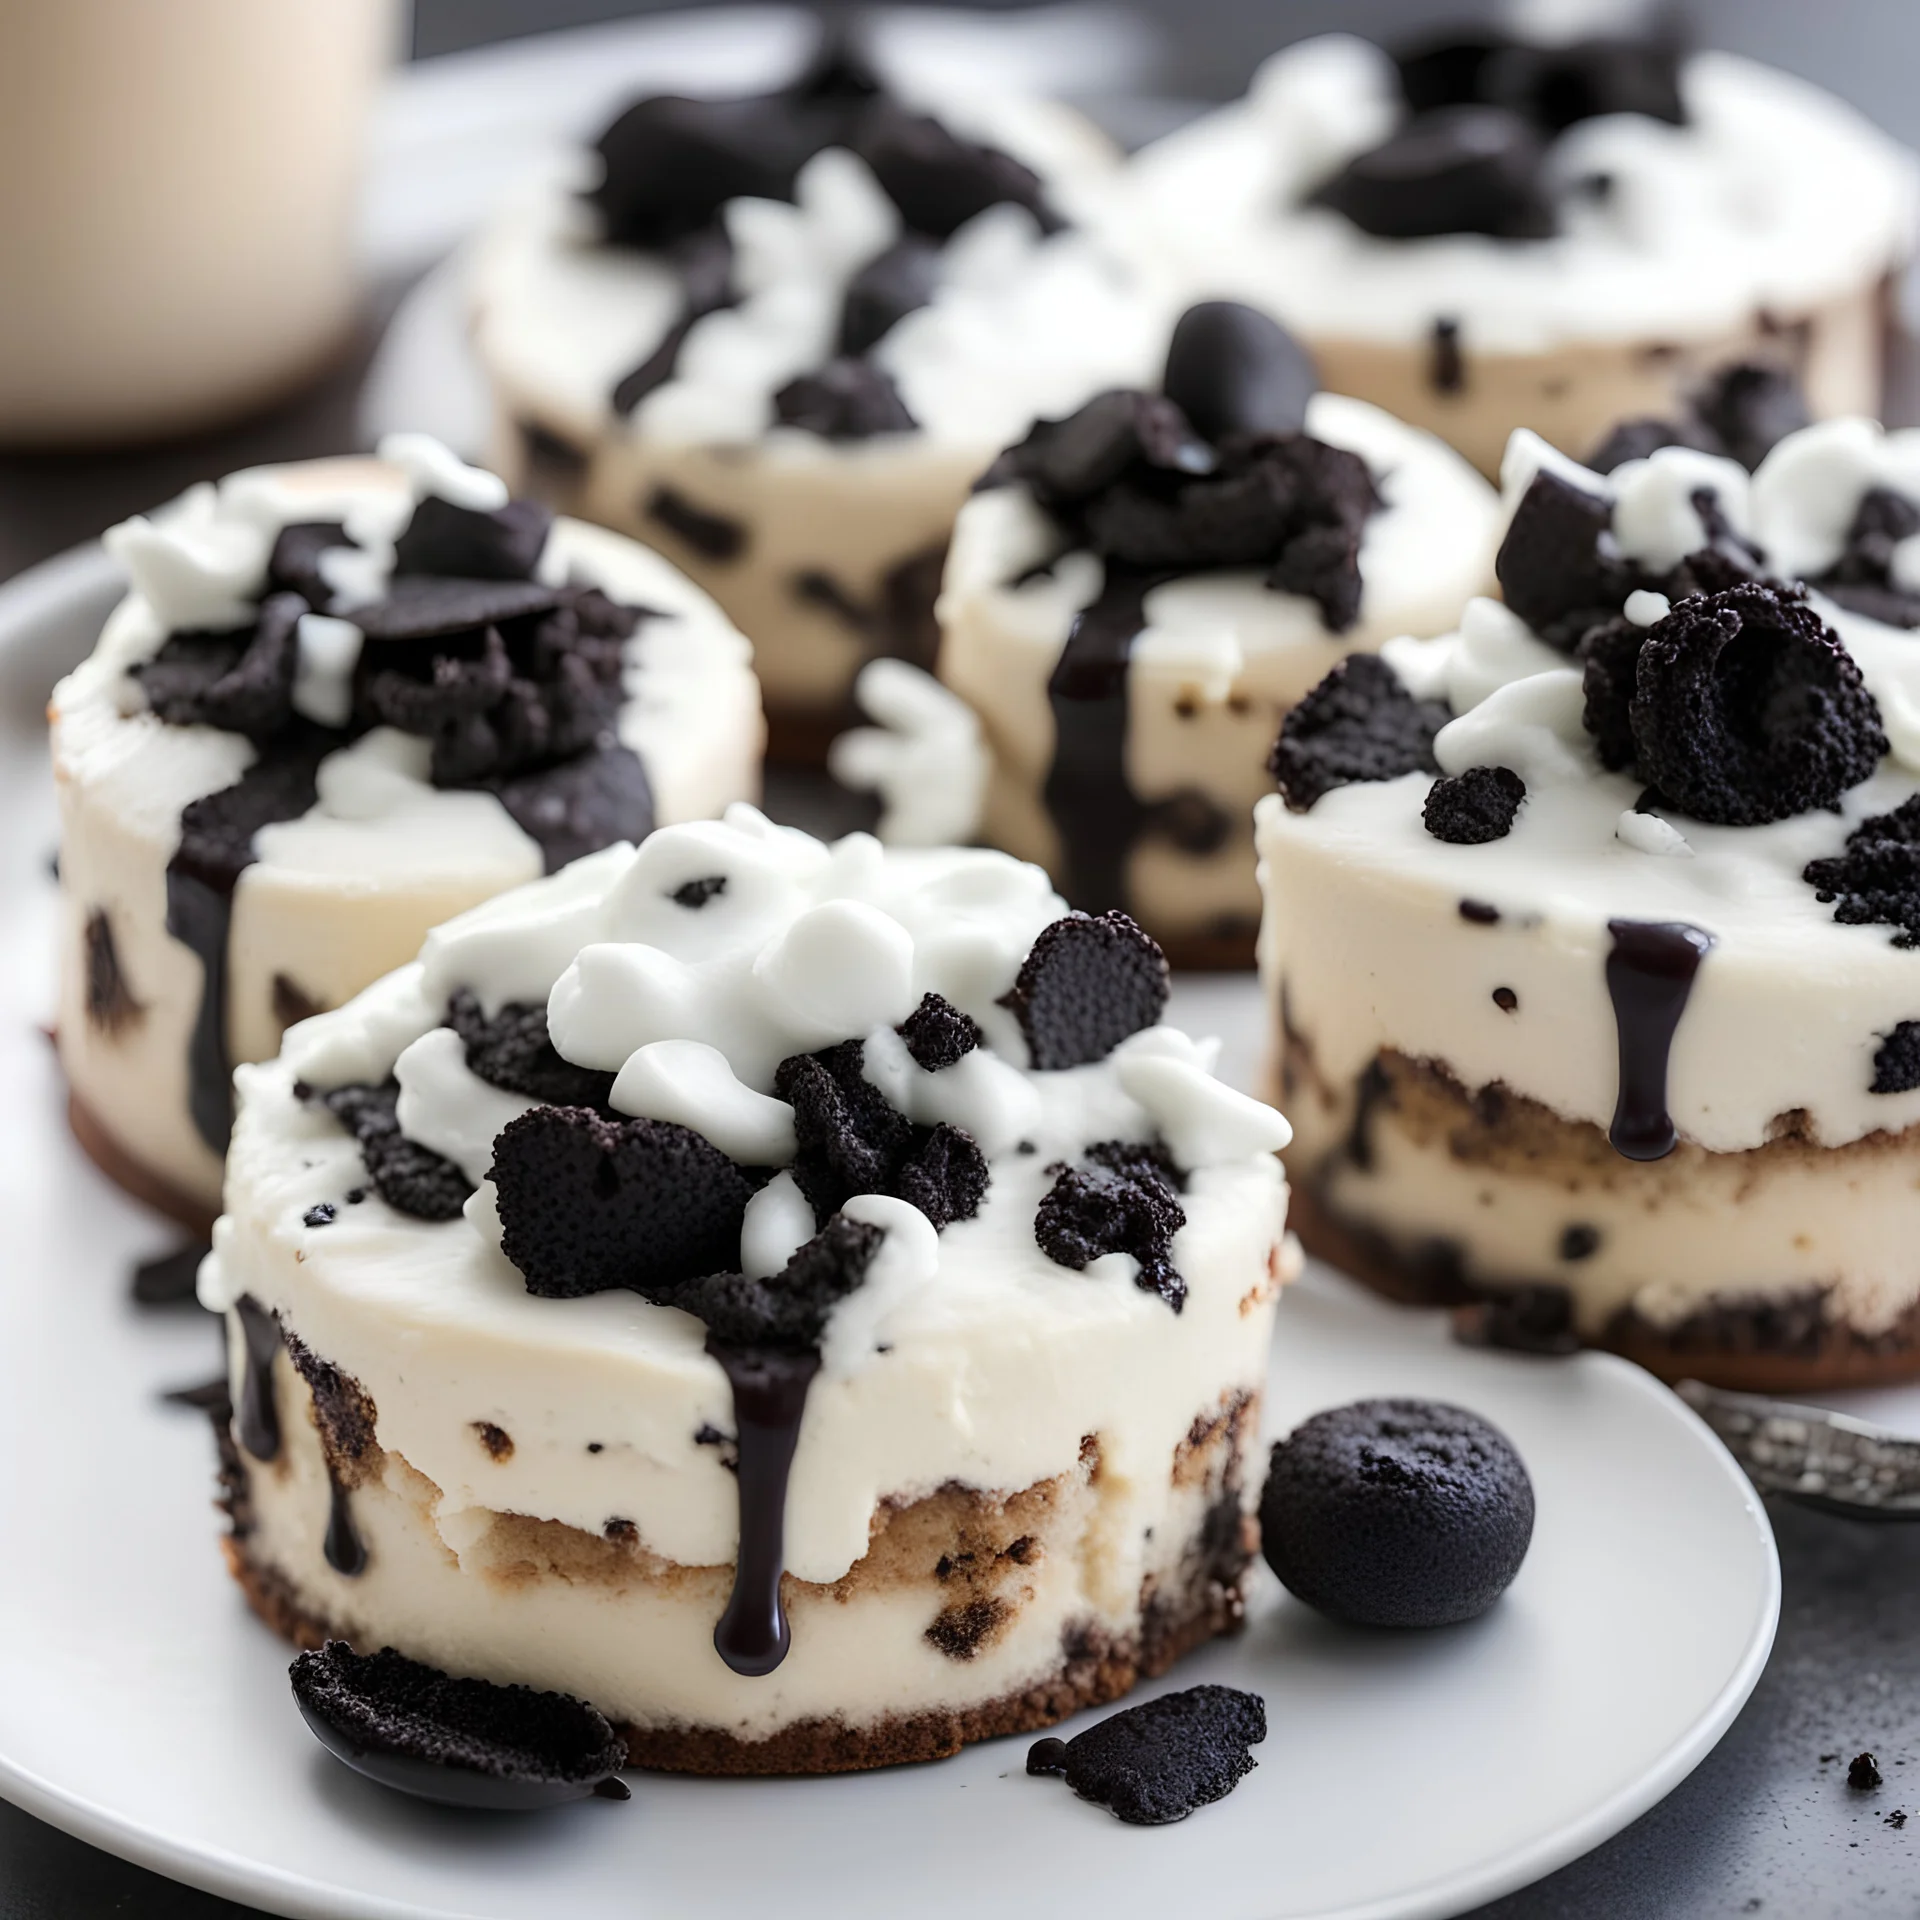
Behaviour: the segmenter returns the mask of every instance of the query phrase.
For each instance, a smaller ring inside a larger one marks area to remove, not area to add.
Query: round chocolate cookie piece
[[[1264,1556],[1290,1593],[1319,1612],[1354,1625],[1431,1628],[1474,1618],[1491,1606],[1515,1577],[1528,1549],[1536,1510],[1532,1485],[1523,1462],[1505,1435],[1481,1417],[1454,1405],[1414,1399],[1365,1400],[1314,1415],[1274,1448],[1260,1507]]]

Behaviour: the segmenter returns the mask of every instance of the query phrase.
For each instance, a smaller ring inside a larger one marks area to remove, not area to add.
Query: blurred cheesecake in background
[[[1444,436],[1490,474],[1514,429],[1526,426],[1578,457],[1619,419],[1663,414],[1718,365],[1757,356],[1797,376],[1815,416],[1878,412],[1893,281],[1914,251],[1916,194],[1913,158],[1843,103],[1801,80],[1729,54],[1689,51],[1670,28],[1549,41],[1466,27],[1387,50],[1344,34],[1307,40],[1272,56],[1244,98],[1161,140],[1131,162],[1118,233],[1156,263],[1173,260],[1192,294],[1244,297],[1279,314],[1312,352],[1325,383]]]
[[[816,1773],[933,1758],[1109,1700],[1237,1622],[1251,1544],[1259,1410],[1277,1294],[1289,1271],[1280,1115],[1212,1078],[1213,1047],[1165,1026],[1166,962],[1124,916],[1069,917],[1041,871],[988,850],[887,851],[863,833],[828,846],[743,808],[589,858],[436,929],[419,960],[291,1034],[278,1060],[244,1068],[225,1199],[200,1299],[227,1316],[234,1418],[222,1433],[232,1571],[271,1624],[309,1645],[334,1636],[469,1677],[575,1694],[620,1726],[630,1763],[705,1773]]]
[[[1175,326],[1157,387],[1105,391],[1069,417],[1044,421],[1002,456],[961,511],[940,601],[940,678],[977,712],[984,755],[977,829],[988,842],[1043,864],[1075,907],[1129,911],[1181,965],[1250,965],[1258,916],[1251,823],[1253,804],[1269,787],[1264,760],[1280,717],[1342,657],[1400,635],[1432,635],[1452,629],[1470,597],[1489,588],[1499,509],[1492,489],[1446,444],[1358,399],[1317,391],[1313,363],[1274,322],[1246,306],[1211,302],[1189,310]]]
[[[1040,99],[967,92],[932,100],[899,97],[833,38],[806,71],[779,93],[732,99],[641,98],[566,172],[521,194],[482,239],[472,276],[476,343],[495,402],[494,461],[513,483],[582,516],[658,544],[716,598],[753,642],[777,751],[816,757],[848,713],[848,688],[861,663],[880,654],[933,664],[932,606],[953,517],[979,473],[1039,415],[1066,412],[1100,388],[1144,378],[1163,342],[1165,318],[1141,271],[1124,268],[1075,223],[1092,190],[1115,171],[1116,150],[1078,114]]]
[[[134,1191],[202,1227],[218,1208],[234,1063],[272,1056],[286,1026],[346,999],[408,957],[437,921],[592,851],[757,794],[764,731],[746,643],[707,598],[659,556],[618,535],[554,516],[428,440],[402,434],[383,443],[383,456],[249,469],[112,530],[106,540],[132,581],[90,658],[56,688],[49,712],[62,827],[59,1040],[77,1133],[97,1159]]]
[[[1470,1303],[1483,1336],[1521,1347],[1605,1343],[1670,1377],[1784,1391],[1920,1375],[1920,587],[1920,436],[1845,419],[1784,437],[1750,477],[1737,461],[1669,445],[1598,474],[1519,434],[1509,457],[1501,603],[1474,601],[1455,636],[1344,661],[1283,724],[1256,826],[1266,907],[1259,961],[1271,1008],[1276,1084],[1294,1121],[1295,1220],[1308,1247],[1402,1299]]]

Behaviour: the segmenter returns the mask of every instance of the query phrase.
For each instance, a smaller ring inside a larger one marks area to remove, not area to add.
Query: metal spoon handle
[[[1758,1488],[1860,1519],[1920,1519],[1920,1441],[1835,1412],[1712,1387],[1690,1380],[1679,1383],[1677,1392],[1708,1423]]]

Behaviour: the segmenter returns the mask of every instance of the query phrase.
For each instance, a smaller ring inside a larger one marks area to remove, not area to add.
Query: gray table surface
[[[1849,1522],[1770,1502],[1784,1573],[1784,1607],[1774,1655],[1755,1695],[1721,1744],[1680,1788],[1616,1838],[1543,1882],[1481,1910],[1475,1920],[1709,1920],[1755,1914],[1798,1920],[1885,1915],[1920,1920],[1920,1527]],[[319,387],[232,432],[128,454],[0,459],[0,579],[206,477],[249,463],[337,450],[353,443],[353,401],[367,354],[400,290],[375,298],[354,348]],[[1920,133],[1908,51],[1920,46],[1920,9],[1909,0],[1744,0],[1699,6],[1715,39],[1743,44],[1850,92],[1909,138]],[[129,1915],[164,1920],[238,1920],[252,1910],[178,1886],[96,1850],[0,1802],[0,1920]],[[1334,23],[1369,26],[1450,11],[1414,0],[1288,5],[1283,28],[1243,0],[1182,0],[1212,37],[1212,63],[1191,73],[1192,92],[1226,91],[1248,52],[1296,32]],[[611,0],[418,0],[416,42],[430,52],[528,27],[635,10]],[[1845,1786],[1845,1759],[1864,1748],[1878,1754],[1887,1785],[1868,1795]],[[164,1756],[127,1755],[127,1765],[164,1763]]]

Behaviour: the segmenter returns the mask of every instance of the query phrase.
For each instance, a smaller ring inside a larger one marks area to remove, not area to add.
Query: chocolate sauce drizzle
[[[782,1605],[780,1588],[784,1562],[784,1518],[789,1474],[810,1384],[822,1364],[818,1350],[792,1352],[727,1345],[709,1339],[707,1349],[726,1373],[732,1390],[737,1438],[739,1537],[733,1591],[714,1633],[714,1647],[728,1667],[746,1677],[763,1677],[781,1664],[791,1644],[791,1630]]]
[[[368,1557],[367,1550],[353,1519],[350,1492],[329,1461],[330,1512],[323,1543],[324,1558],[335,1571],[346,1577],[356,1577],[364,1571]]]
[[[234,1305],[243,1336],[244,1362],[239,1403],[234,1413],[239,1442],[253,1458],[265,1462],[275,1459],[280,1452],[281,1436],[272,1372],[274,1358],[281,1344],[281,1332],[277,1317],[249,1295],[241,1295]]]
[[[1607,923],[1614,944],[1605,965],[1606,986],[1613,1006],[1618,1039],[1619,1091],[1608,1140],[1620,1155],[1636,1161],[1655,1161],[1674,1151],[1678,1136],[1668,1110],[1668,1066],[1672,1040],[1688,1001],[1697,969],[1714,944],[1714,936],[1685,923],[1646,923],[1618,920]]]

